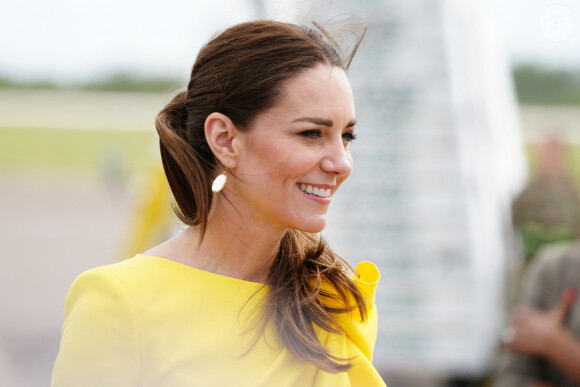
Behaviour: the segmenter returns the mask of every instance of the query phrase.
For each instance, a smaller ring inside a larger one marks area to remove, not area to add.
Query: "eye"
[[[348,143],[354,141],[357,137],[358,136],[351,131],[348,131],[342,134],[342,136],[343,140]]]
[[[306,130],[299,133],[300,136],[308,138],[315,139],[319,138],[321,135],[321,131],[317,129],[314,129],[310,130]]]

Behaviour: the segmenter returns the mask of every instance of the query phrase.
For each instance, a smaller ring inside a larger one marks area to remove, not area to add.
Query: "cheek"
[[[315,166],[319,160],[319,156],[318,152],[295,143],[291,141],[269,141],[260,144],[256,144],[255,151],[260,164],[260,168],[281,177],[289,177],[282,175],[302,174]]]
[[[263,171],[271,168],[272,164],[277,162],[276,154],[284,149],[275,142],[271,141],[254,140],[244,148],[240,160],[243,166],[248,169],[259,170]]]

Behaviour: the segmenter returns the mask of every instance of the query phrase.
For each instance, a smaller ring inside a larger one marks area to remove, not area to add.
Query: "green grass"
[[[18,129],[0,128],[0,170],[15,172],[32,172],[36,173],[53,172],[93,175],[117,173],[129,173],[155,154],[155,134],[151,132],[139,131],[81,130]]]

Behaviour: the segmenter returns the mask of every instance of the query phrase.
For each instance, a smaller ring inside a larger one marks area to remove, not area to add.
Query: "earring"
[[[212,186],[212,190],[214,193],[218,193],[223,190],[224,187],[227,181],[227,177],[226,173],[227,167],[223,172],[214,179]]]

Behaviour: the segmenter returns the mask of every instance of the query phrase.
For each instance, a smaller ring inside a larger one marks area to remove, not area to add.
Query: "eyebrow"
[[[296,119],[292,122],[307,122],[328,127],[332,127],[333,125],[333,121],[328,119],[321,118],[315,117],[302,117],[297,119]],[[352,127],[356,125],[356,120],[352,120],[344,127],[347,128]]]

